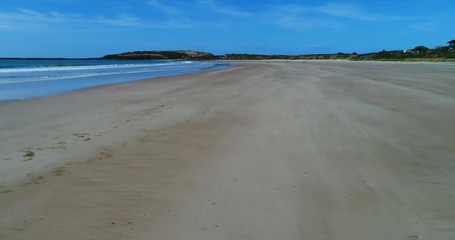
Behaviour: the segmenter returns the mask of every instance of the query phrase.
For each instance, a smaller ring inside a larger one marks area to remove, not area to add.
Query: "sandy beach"
[[[235,62],[236,68],[111,85],[29,100],[0,102],[0,239],[107,239],[166,239],[199,240],[203,239],[314,240],[380,240],[455,239],[455,64],[325,61],[291,62],[273,61],[269,62]]]

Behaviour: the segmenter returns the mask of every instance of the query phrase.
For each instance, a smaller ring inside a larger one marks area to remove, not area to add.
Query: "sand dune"
[[[355,62],[237,62],[237,68],[102,87],[31,100],[0,103],[0,239],[296,239],[378,240],[451,239],[455,238],[455,80],[455,64],[418,64]]]

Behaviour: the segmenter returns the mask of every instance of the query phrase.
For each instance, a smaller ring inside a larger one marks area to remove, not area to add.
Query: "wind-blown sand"
[[[222,239],[307,239],[376,240],[455,239],[455,64],[421,64],[342,62],[324,62],[240,62],[232,69],[102,87],[31,100],[0,103],[0,239]]]

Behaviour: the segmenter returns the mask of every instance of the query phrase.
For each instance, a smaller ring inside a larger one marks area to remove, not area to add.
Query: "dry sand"
[[[31,100],[0,103],[0,239],[195,239],[233,239],[286,240],[303,239],[378,240],[455,239],[455,64],[423,64],[340,62],[324,62],[240,62],[232,69],[102,87]]]

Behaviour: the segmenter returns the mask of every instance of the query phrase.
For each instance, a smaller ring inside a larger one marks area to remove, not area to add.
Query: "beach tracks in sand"
[[[0,194],[0,239],[142,239],[146,238],[167,239],[331,239],[408,240],[431,239],[453,239],[454,229],[453,173],[455,105],[454,65],[344,62],[278,62],[242,62],[235,69],[139,82],[116,86],[116,91],[103,87],[70,94],[22,102],[9,109],[0,104],[3,117],[26,112],[30,120],[16,118],[3,125],[12,128],[0,132],[1,171]],[[3,169],[15,169],[14,176],[24,176],[23,187],[8,186],[8,172]]]
[[[135,134],[126,129],[130,129],[133,125],[141,126],[148,121],[151,116],[155,116],[166,110],[172,110],[174,105],[168,101],[161,101],[156,104],[137,104],[96,113],[96,117],[91,121],[95,124],[88,129],[77,131],[76,128],[83,129],[88,118],[82,120],[80,123],[73,119],[64,121],[64,123],[57,122],[53,124],[49,123],[44,132],[34,134],[26,147],[15,151],[11,147],[4,151],[0,159],[5,165],[4,166],[12,168],[16,166],[23,170],[15,172],[14,177],[17,181],[13,184],[7,177],[0,182],[4,188],[9,188],[15,185],[30,185],[42,182],[43,178],[34,176],[35,175],[44,176],[48,175],[61,176],[69,170],[58,169],[68,163],[77,162],[91,162],[108,159],[113,156],[113,149],[106,146],[113,145],[120,145],[126,148],[128,143],[124,141],[116,142],[116,138],[121,139],[130,135],[134,136],[151,133],[138,129]],[[119,118],[109,118],[105,115],[113,114]]]
[[[29,144],[25,149],[19,149],[15,152],[6,153],[0,160],[4,162],[8,162],[11,166],[15,165],[28,164],[21,167],[24,171],[19,171],[15,176],[22,175],[22,185],[27,186],[36,184],[42,182],[46,175],[60,176],[64,174],[69,170],[64,167],[67,163],[80,162],[84,162],[91,163],[98,160],[103,160],[112,158],[114,149],[109,147],[109,141],[118,138],[111,135],[118,135],[122,139],[126,135],[139,136],[143,139],[148,139],[156,130],[137,129],[136,133],[130,134],[131,126],[145,126],[144,122],[149,122],[151,117],[171,109],[171,114],[179,111],[174,109],[174,104],[167,101],[161,101],[157,104],[141,104],[118,108],[111,111],[118,119],[105,117],[105,113],[98,112],[94,121],[102,131],[92,131],[86,130],[76,131],[63,128],[66,126],[75,128],[79,126],[75,120],[68,121],[64,124],[56,123],[47,127],[45,132],[39,135],[36,139],[34,144]],[[122,141],[118,142],[112,141],[114,146],[118,145],[123,148],[127,148],[128,142]],[[10,182],[4,180],[3,183],[4,188],[11,187]],[[167,121],[163,118],[163,125],[167,125]],[[92,129],[97,126],[91,126]],[[124,132],[126,128],[128,132]]]
[[[27,186],[43,182],[46,174],[57,176],[62,176],[66,171],[64,167],[72,162],[84,159],[78,159],[75,151],[91,151],[98,156],[92,158],[94,159],[104,159],[109,157],[110,150],[106,148],[97,147],[90,144],[91,140],[99,140],[106,132],[97,132],[93,133],[81,132],[74,132],[65,134],[48,136],[47,134],[41,137],[36,143],[18,151],[4,154],[1,159],[4,166],[9,167],[14,167],[19,169],[15,175],[18,180],[22,174],[22,179],[15,183],[23,186]],[[12,186],[10,181],[3,179],[1,183],[4,188]],[[69,154],[69,150],[74,153]]]

